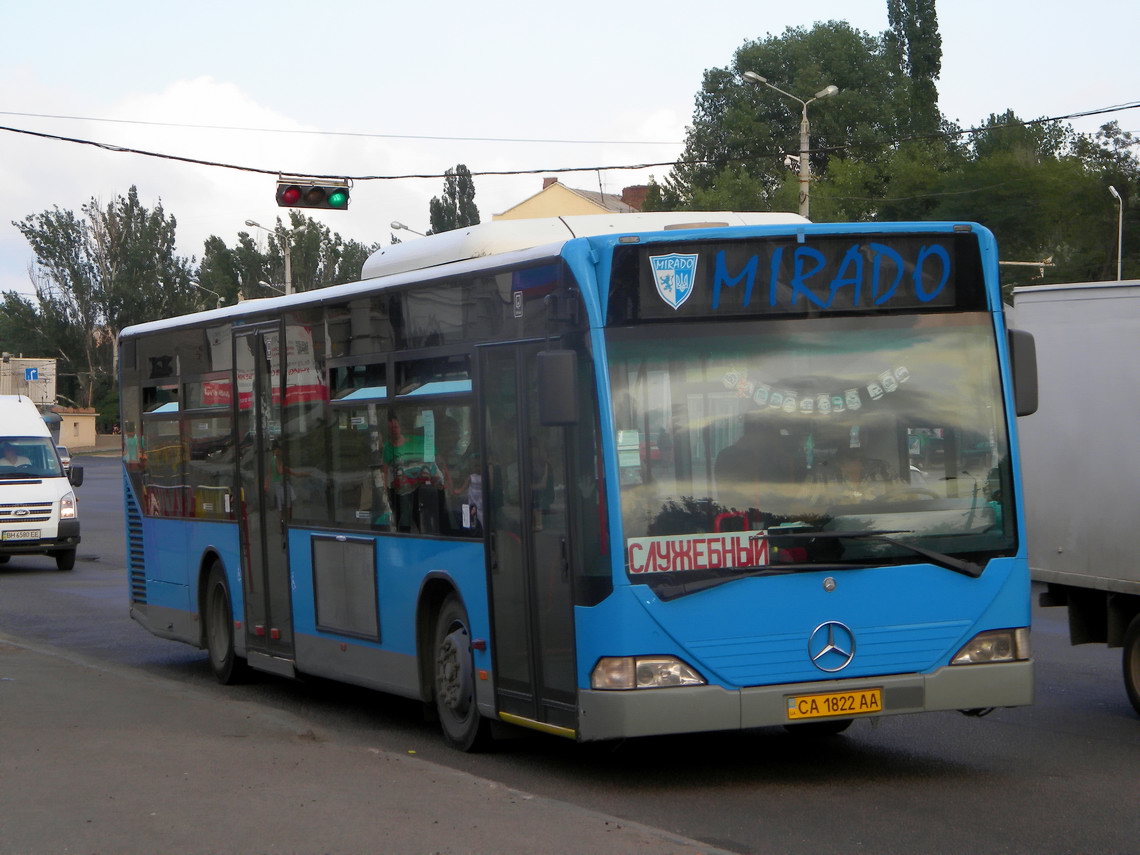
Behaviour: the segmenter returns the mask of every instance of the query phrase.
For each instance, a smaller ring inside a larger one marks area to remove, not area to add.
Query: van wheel
[[[486,747],[490,739],[488,722],[479,713],[475,698],[474,668],[470,646],[469,624],[465,609],[456,595],[450,593],[444,601],[437,616],[433,638],[433,666],[435,703],[444,737],[448,744],[463,751],[476,751]]]
[[[76,561],[76,550],[72,549],[54,553],[56,563],[58,571],[69,571],[73,569]]]
[[[1136,711],[1140,714],[1140,615],[1136,615],[1131,621],[1125,633],[1123,644],[1123,669],[1125,686],[1129,699]]]
[[[236,657],[234,640],[234,625],[228,584],[220,563],[214,562],[209,572],[202,609],[205,623],[204,632],[211,670],[218,681],[227,685],[241,682],[247,675],[248,667],[244,659]]]

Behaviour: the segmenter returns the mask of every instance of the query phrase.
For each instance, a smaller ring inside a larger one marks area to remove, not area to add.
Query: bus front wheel
[[[206,585],[204,601],[205,639],[211,669],[218,681],[228,685],[242,681],[246,674],[246,662],[235,655],[234,626],[229,588],[221,565],[216,562],[211,567]]]
[[[1125,686],[1129,699],[1136,711],[1140,714],[1140,613],[1131,620],[1125,633],[1123,643],[1123,671]]]
[[[475,698],[474,664],[472,659],[468,616],[457,595],[451,594],[444,599],[437,617],[433,639],[433,667],[435,704],[445,740],[452,746],[464,751],[475,751],[485,747],[489,739],[489,724],[479,713]]]

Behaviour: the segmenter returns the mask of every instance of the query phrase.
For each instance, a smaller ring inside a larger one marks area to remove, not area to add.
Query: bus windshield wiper
[[[876,565],[861,563],[822,563],[799,562],[795,563],[778,563],[740,568],[734,568],[728,573],[711,577],[707,576],[688,582],[674,578],[690,573],[706,571],[675,571],[669,574],[670,580],[654,584],[651,580],[649,584],[660,599],[665,600],[711,588],[740,579],[761,576],[767,577],[817,571],[828,572],[863,569],[867,569]]]
[[[811,539],[815,538],[834,539],[871,539],[907,550],[923,557],[935,565],[975,578],[982,574],[984,567],[974,562],[961,559],[933,550],[889,537],[895,534],[913,534],[912,530],[856,530],[850,531],[796,532],[769,534],[769,538]]]

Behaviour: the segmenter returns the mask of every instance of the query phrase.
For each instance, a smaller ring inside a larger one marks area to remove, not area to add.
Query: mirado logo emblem
[[[649,260],[657,291],[663,300],[674,309],[678,309],[691,295],[694,289],[698,254],[689,254],[671,253],[663,256],[650,256]]]

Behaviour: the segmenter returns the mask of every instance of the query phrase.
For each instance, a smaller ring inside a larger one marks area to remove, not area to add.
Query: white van
[[[23,396],[0,395],[0,564],[6,563],[12,554],[48,554],[54,556],[59,570],[72,570],[80,535],[77,502],[73,488],[83,484],[82,466],[71,466],[70,475],[66,475],[50,433],[41,415],[31,400]]]

